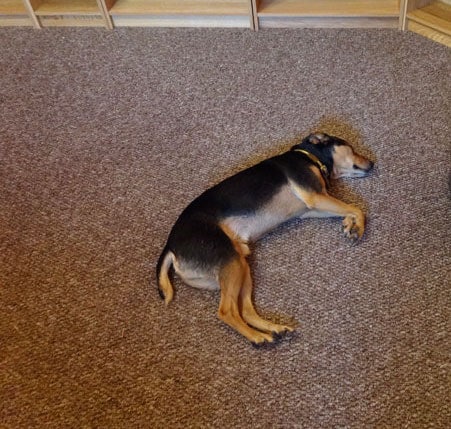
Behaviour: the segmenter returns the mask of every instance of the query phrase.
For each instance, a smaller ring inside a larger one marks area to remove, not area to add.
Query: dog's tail
[[[170,251],[167,245],[160,256],[157,264],[156,273],[159,295],[164,300],[166,305],[170,303],[173,298],[174,292],[173,286],[170,280],[169,275],[169,270],[173,264],[174,260],[174,254]]]

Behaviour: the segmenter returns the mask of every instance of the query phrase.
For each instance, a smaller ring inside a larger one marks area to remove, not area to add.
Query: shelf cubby
[[[406,2],[406,16],[404,28],[429,38],[445,45],[451,48],[451,1],[432,1],[410,1]]]
[[[320,27],[345,28],[358,27],[395,28],[399,26],[400,7],[399,0],[313,0],[253,0],[256,11],[256,26],[261,27]]]
[[[251,5],[250,0],[229,0],[225,1],[211,0],[167,0],[163,1],[153,0],[111,0],[108,9],[115,26],[131,26],[190,27],[249,27],[253,25]]]
[[[34,13],[42,27],[75,26],[89,27],[96,26],[105,26],[112,29],[111,21],[105,11],[104,0],[30,0]]]
[[[26,6],[22,0],[0,0],[0,26],[33,26],[34,23]]]

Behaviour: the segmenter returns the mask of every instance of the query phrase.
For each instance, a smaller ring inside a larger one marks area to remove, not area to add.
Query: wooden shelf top
[[[427,6],[408,13],[408,18],[411,19],[420,24],[425,25],[433,29],[441,32],[451,37],[451,6],[439,1],[436,1]]]
[[[451,5],[445,3],[440,1],[434,1],[434,2],[420,9],[422,12],[427,13],[438,18],[451,22]]]
[[[42,4],[35,11],[36,15],[41,16],[70,15],[98,15],[101,13],[97,4],[96,0],[43,0]]]
[[[423,36],[442,44],[446,46],[451,47],[451,37],[441,32],[436,31],[429,27],[418,23],[412,20],[408,21],[408,29]]]
[[[26,14],[27,12],[22,0],[0,0],[0,15],[11,15]]]
[[[209,15],[249,15],[249,4],[247,0],[230,0],[226,1],[210,0],[167,0],[163,1],[153,0],[117,0],[110,10],[111,14],[116,15]]]
[[[291,17],[295,16],[304,17],[386,17],[399,16],[399,4],[398,0],[380,0],[376,1],[372,0],[279,0],[261,0],[258,9],[258,14],[268,16],[286,16]]]

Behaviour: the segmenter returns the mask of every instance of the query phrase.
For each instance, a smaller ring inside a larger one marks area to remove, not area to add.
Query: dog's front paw
[[[345,237],[355,242],[360,239],[363,235],[364,231],[364,223],[363,216],[348,215],[344,218],[343,223],[343,232]]]

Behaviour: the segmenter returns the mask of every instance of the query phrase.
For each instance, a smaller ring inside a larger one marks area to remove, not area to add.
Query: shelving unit
[[[24,0],[29,2],[34,13],[38,20],[40,26],[45,27],[72,26],[105,26],[112,29],[111,19],[105,12],[104,0]]]
[[[111,29],[116,26],[189,27],[240,27],[252,29],[286,27],[306,28],[310,27],[325,28],[397,28],[414,31],[424,36],[451,47],[451,0],[23,0],[22,0],[0,0],[0,26],[33,26],[37,28],[57,26],[101,26]]]
[[[33,26],[33,21],[25,5],[22,0],[0,0],[0,26]]]
[[[428,1],[410,0],[405,2],[405,20],[403,24],[403,29],[407,29],[429,38],[445,45],[451,48],[451,1]]]
[[[204,0],[168,0],[164,1],[152,0],[113,0],[111,5],[108,9],[115,26],[149,26],[172,27],[176,26],[193,27],[251,27],[253,23],[251,16],[251,5],[250,0],[230,0],[226,1]]]
[[[340,28],[361,27],[395,28],[399,26],[400,8],[399,0],[349,0],[345,1],[335,0],[253,0],[257,18],[255,22],[257,27],[336,27]]]

